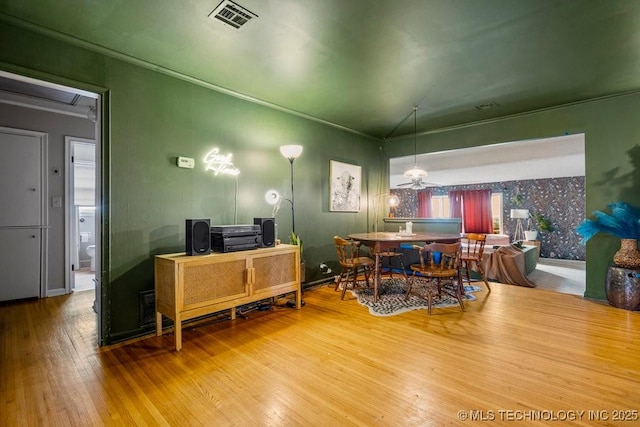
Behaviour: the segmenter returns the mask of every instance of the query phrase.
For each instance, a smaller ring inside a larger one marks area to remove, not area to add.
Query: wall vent
[[[141,328],[150,327],[155,325],[155,290],[151,290],[147,291],[139,292],[139,325]]]
[[[226,25],[239,30],[246,24],[254,18],[258,18],[258,15],[230,0],[224,0],[209,14],[209,18],[213,19]]]
[[[155,299],[155,290],[150,290],[146,291],[139,292],[139,328],[148,329],[155,327],[156,322]],[[173,321],[163,316],[163,328],[173,325]]]

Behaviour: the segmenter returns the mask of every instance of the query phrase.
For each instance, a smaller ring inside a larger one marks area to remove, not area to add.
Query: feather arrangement
[[[586,219],[576,227],[576,230],[582,237],[581,243],[585,243],[595,235],[599,233],[605,233],[610,234],[622,239],[636,239],[640,238],[640,208],[633,206],[621,201],[609,204],[608,207],[611,212],[610,214],[602,211],[594,211],[593,215],[596,219]]]

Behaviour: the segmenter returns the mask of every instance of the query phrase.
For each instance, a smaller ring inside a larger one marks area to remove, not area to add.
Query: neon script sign
[[[237,176],[241,171],[235,167],[232,162],[232,153],[224,154],[220,154],[219,150],[218,148],[214,148],[205,156],[204,161],[206,164],[206,171],[212,170],[215,176],[223,174],[228,175]]]

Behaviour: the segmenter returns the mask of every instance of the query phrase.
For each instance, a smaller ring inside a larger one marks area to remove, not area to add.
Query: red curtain
[[[431,218],[431,197],[432,195],[430,191],[417,191],[418,202],[418,206],[417,217],[420,218]]]
[[[463,227],[465,232],[478,233],[493,233],[492,215],[491,208],[491,190],[470,190],[462,192],[463,206]]]
[[[449,191],[450,218],[462,218],[462,201],[463,191]]]

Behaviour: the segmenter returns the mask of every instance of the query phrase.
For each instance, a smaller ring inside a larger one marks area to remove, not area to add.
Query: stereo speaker
[[[194,255],[203,255],[211,253],[210,219],[186,219],[186,254],[191,256]]]
[[[262,247],[271,247],[275,246],[276,235],[275,228],[275,218],[254,218],[254,225],[260,225],[261,229],[262,239]]]

